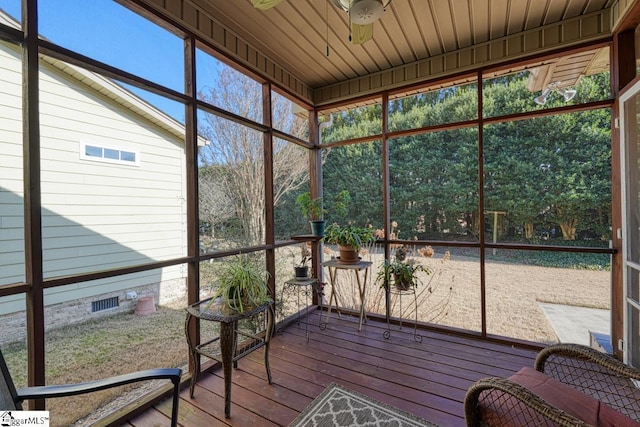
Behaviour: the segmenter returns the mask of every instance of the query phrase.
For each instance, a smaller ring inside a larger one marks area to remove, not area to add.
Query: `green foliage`
[[[610,132],[605,125],[609,120],[609,113],[606,109],[585,112],[550,116],[529,120],[489,126],[485,131],[485,190],[487,210],[506,211],[511,223],[552,223],[561,225],[575,222],[578,229],[606,236],[610,222],[609,214],[603,216],[600,212],[610,212],[611,190],[610,178],[611,166]]]
[[[351,202],[351,196],[348,190],[343,190],[338,192],[334,198],[333,211],[337,217],[344,217],[347,213],[348,208]]]
[[[453,234],[462,235],[467,233],[465,215],[469,216],[477,209],[478,199],[477,154],[477,132],[473,129],[462,129],[450,131],[433,133],[396,139],[390,144],[389,177],[392,201],[391,216],[398,224],[398,237],[405,239],[422,238],[429,236],[441,238],[444,230]]]
[[[336,244],[344,246],[352,246],[357,252],[363,246],[374,241],[374,230],[370,227],[360,227],[350,223],[344,226],[341,226],[334,222],[326,227],[323,241],[330,244]]]
[[[365,136],[380,134],[382,131],[382,121],[381,106],[378,104],[368,106],[354,109],[339,113],[333,114],[334,119],[333,124],[328,131],[326,136],[323,136],[323,142],[328,142],[344,140]]]
[[[611,267],[611,257],[609,254],[587,253],[559,251],[517,250],[497,249],[494,255],[492,251],[486,251],[486,259],[489,261],[526,265],[534,265],[544,267],[576,269],[598,271],[610,271]],[[563,246],[590,247],[600,247],[604,248],[608,247],[608,242],[597,240],[576,240],[563,242]],[[453,256],[461,256],[473,258],[478,258],[478,253],[476,249],[471,250],[464,248],[448,248]],[[554,246],[556,245],[547,241],[535,241],[532,243]]]
[[[332,212],[331,208],[326,218],[329,222],[343,222],[344,217],[357,224],[382,224],[382,157],[381,146],[380,142],[349,145],[343,147],[331,148],[328,153],[323,168],[323,191],[325,200],[333,200],[346,189],[350,194],[350,200],[346,207],[346,212]]]
[[[483,131],[483,153],[485,211],[504,211],[505,230],[511,230],[510,238],[518,238],[516,231],[526,227],[561,226],[568,240],[586,236],[606,240],[610,238],[611,183],[610,111],[606,108],[581,112],[485,125]],[[390,202],[391,218],[399,224],[402,239],[477,239],[480,223],[486,213],[479,212],[478,129],[474,127],[455,129],[389,139]],[[324,195],[333,194],[340,188],[358,188],[347,216],[353,222],[382,227],[382,145],[377,142],[336,147],[329,149],[323,169]],[[389,114],[390,130],[410,129],[477,119],[477,88],[473,83],[391,101]],[[566,105],[559,93],[552,92],[544,107],[533,103],[534,94],[527,89],[528,71],[483,81],[483,117],[492,117]],[[323,138],[328,142],[375,134],[379,127],[379,105],[357,109],[339,116]],[[609,98],[609,75],[601,74],[581,78],[573,104]]]
[[[309,222],[307,216],[302,216],[299,208],[296,204],[296,200],[300,193],[297,191],[288,191],[282,195],[280,202],[275,208],[275,240],[282,240],[287,239],[292,236],[307,233],[309,232]]]
[[[309,220],[321,220],[325,214],[329,212],[328,210],[323,208],[323,198],[320,197],[312,199],[309,192],[306,192],[299,195],[296,199],[296,204],[303,215],[309,218]],[[336,217],[343,217],[346,215],[348,207],[351,201],[351,197],[348,190],[342,190],[333,197],[332,211]]]
[[[540,252],[531,258],[520,257],[519,263],[524,263],[546,267],[563,268],[567,268],[583,270],[604,271],[610,271],[610,255],[604,254],[589,254],[566,252]]]
[[[322,197],[312,198],[309,192],[304,192],[299,195],[296,199],[296,205],[299,209],[302,215],[306,217],[310,220],[321,220],[327,211],[323,207],[323,201]]]
[[[417,272],[423,272],[428,275],[432,271],[427,267],[412,261],[414,260],[401,261],[393,260],[395,261],[385,260],[385,263],[381,267],[377,275],[376,282],[379,283],[380,287],[388,290],[392,282],[398,286],[405,288],[417,287],[422,283]]]
[[[225,261],[218,273],[215,281],[216,291],[212,303],[217,297],[221,297],[230,309],[237,311],[241,313],[250,308],[258,306],[270,300],[268,285],[269,273],[255,261],[246,256],[240,255],[229,261]]]
[[[499,250],[495,256],[489,254],[486,259],[517,264],[530,265],[534,265],[543,267],[564,268],[599,271],[609,271],[611,267],[610,255],[606,254],[600,254],[569,252],[547,251],[523,251],[519,250],[503,251]]]

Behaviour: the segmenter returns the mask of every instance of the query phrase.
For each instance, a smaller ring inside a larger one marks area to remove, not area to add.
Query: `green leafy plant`
[[[322,220],[323,216],[327,212],[323,205],[323,197],[312,198],[309,192],[305,192],[300,194],[296,199],[296,205],[299,209],[302,215],[307,217],[310,221],[317,220]]]
[[[310,192],[304,192],[297,196],[295,203],[302,215],[306,217],[311,221],[316,220],[322,220],[329,211],[324,208],[324,204],[323,197],[312,198]],[[335,197],[332,204],[332,211],[335,216],[341,217],[346,215],[347,209],[351,201],[350,193],[346,190],[342,190]]]
[[[326,243],[352,247],[358,252],[363,245],[374,242],[374,230],[370,227],[360,227],[350,223],[344,226],[340,226],[339,224],[334,223],[327,226],[323,240]]]
[[[394,261],[386,260],[378,272],[376,280],[383,289],[389,289],[392,282],[398,289],[405,290],[412,288],[416,288],[422,283],[417,272],[424,272],[427,276],[432,272],[429,268],[421,264],[417,263],[415,259],[407,259],[407,250],[404,248],[398,248],[396,252]]]
[[[430,270],[421,264],[417,264],[412,260],[404,262],[386,260],[377,275],[377,280],[382,288],[388,289],[393,279],[393,283],[398,287],[402,289],[408,289],[412,287],[417,287],[422,283],[417,273],[420,271],[430,275]]]
[[[223,264],[215,281],[216,290],[212,302],[216,298],[221,297],[229,308],[241,313],[248,309],[261,305],[271,300],[268,287],[269,274],[265,269],[260,267],[256,262],[245,256],[238,256],[232,260]]]

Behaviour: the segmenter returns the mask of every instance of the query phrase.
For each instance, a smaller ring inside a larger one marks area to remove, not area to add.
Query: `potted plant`
[[[322,236],[324,232],[325,222],[323,218],[326,211],[323,207],[323,201],[322,197],[312,198],[309,192],[306,192],[299,195],[296,199],[296,203],[301,213],[309,219],[311,227],[312,233],[315,236]]]
[[[323,236],[325,227],[324,215],[328,213],[328,210],[324,208],[323,197],[312,198],[310,192],[306,192],[299,195],[296,199],[296,204],[302,214],[309,219],[311,226],[313,236]],[[347,208],[351,200],[350,194],[347,190],[343,190],[334,197],[332,212],[337,216],[343,216],[347,213]]]
[[[301,260],[299,264],[294,267],[295,277],[298,278],[309,278],[309,267],[308,263],[311,258],[311,253],[308,247],[307,248],[307,243],[301,243]]]
[[[418,263],[413,259],[406,259],[408,251],[403,247],[396,250],[395,259],[392,261],[386,259],[377,275],[376,282],[379,282],[381,287],[388,290],[393,282],[397,290],[404,291],[417,287],[422,283],[417,273],[422,272],[430,275],[431,271],[428,267]]]
[[[214,284],[216,291],[212,300],[213,302],[217,298],[221,298],[229,309],[242,313],[244,311],[263,304],[271,300],[268,285],[269,273],[258,265],[258,263],[245,256],[238,256],[222,265]]]
[[[339,254],[338,262],[345,264],[353,264],[359,261],[358,255],[362,246],[374,241],[374,230],[370,227],[360,227],[350,223],[344,226],[334,223],[327,226],[323,240],[326,243],[338,245]]]

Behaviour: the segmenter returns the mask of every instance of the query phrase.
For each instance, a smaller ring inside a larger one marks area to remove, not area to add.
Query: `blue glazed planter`
[[[323,220],[319,221],[310,221],[312,234],[315,236],[323,236],[324,234],[325,226],[325,222],[326,221]]]

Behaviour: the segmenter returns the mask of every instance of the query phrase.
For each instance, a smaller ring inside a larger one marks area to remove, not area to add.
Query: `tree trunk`
[[[571,219],[573,220],[560,222],[560,225],[563,236],[563,240],[575,240],[576,238],[576,230],[577,220],[575,219]]]
[[[477,214],[475,210],[472,214],[472,221],[471,230],[474,236],[479,236],[480,232],[480,222],[482,218],[482,216]]]
[[[534,236],[534,225],[532,222],[528,222],[524,224],[525,237],[528,239],[532,239]]]
[[[577,218],[566,219],[571,215],[565,214],[564,210],[560,207],[556,206],[556,213],[558,218],[564,218],[564,220],[560,219],[559,223],[563,236],[563,240],[576,240],[576,234]]]

